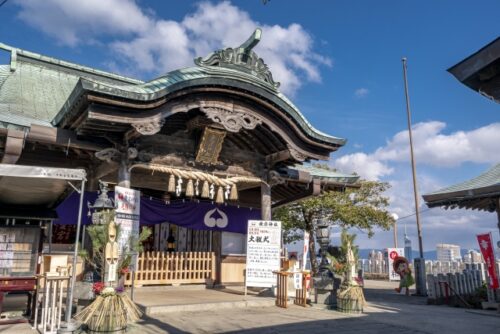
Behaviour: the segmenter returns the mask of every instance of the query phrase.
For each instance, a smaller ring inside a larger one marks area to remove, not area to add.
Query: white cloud
[[[321,82],[320,66],[332,67],[332,59],[313,52],[313,38],[301,25],[293,23],[288,26],[266,25],[255,21],[244,11],[226,1],[215,4],[208,2],[199,2],[194,12],[187,15],[180,21],[167,20],[156,17],[151,10],[140,8],[134,0],[99,0],[77,1],[51,0],[28,0],[16,2],[21,8],[18,16],[27,23],[56,39],[60,43],[71,46],[111,39],[110,47],[118,58],[105,62],[122,71],[142,76],[146,73],[155,76],[180,67],[192,66],[195,56],[205,56],[218,48],[238,46],[247,39],[256,27],[263,28],[263,38],[256,48],[256,52],[264,59],[271,69],[275,80],[281,82],[281,91],[291,95],[299,89],[304,81]]]
[[[365,88],[362,87],[355,90],[354,95],[357,98],[363,98],[367,96],[370,92],[369,89]]]
[[[408,216],[398,222],[399,230],[399,245],[403,243],[403,228],[406,223],[409,237],[413,242],[413,249],[417,250],[418,246],[413,189],[409,159],[409,143],[407,130],[395,134],[386,144],[370,153],[358,152],[342,156],[332,162],[333,166],[344,172],[356,172],[366,179],[388,181],[392,187],[384,194],[390,198],[390,212],[397,213],[400,218]],[[461,164],[467,162],[492,164],[500,161],[498,146],[500,142],[500,123],[494,123],[469,131],[458,131],[448,134],[443,133],[446,127],[445,123],[432,121],[416,124],[413,129],[414,145],[417,162],[421,165],[459,170]],[[421,220],[424,250],[434,250],[436,244],[441,242],[458,244],[465,248],[477,248],[476,234],[496,231],[496,214],[462,209],[446,210],[439,208],[428,209],[420,195],[431,192],[449,185],[444,183],[432,174],[432,168],[417,174],[419,189],[419,206],[421,213]],[[385,248],[393,245],[393,231],[386,232],[378,230],[373,239],[368,239],[366,234],[359,233],[358,240],[362,248]]]
[[[352,173],[354,172],[366,179],[373,180],[377,180],[384,176],[392,174],[394,170],[384,163],[376,159],[374,156],[360,152],[343,156],[335,160],[334,163],[335,168],[345,172]]]
[[[20,0],[15,3],[22,8],[18,15],[23,21],[37,29],[41,30],[48,35],[57,39],[60,43],[73,46],[83,41],[90,41],[96,36],[119,34],[128,34],[148,31],[151,27],[152,21],[136,4],[133,0],[93,0],[77,1],[55,0]]]
[[[412,129],[413,137],[415,158],[418,164],[440,167],[456,167],[466,162],[479,163],[495,163],[500,161],[498,145],[500,141],[500,123],[493,123],[483,127],[469,131],[459,131],[449,134],[442,134],[447,124],[437,121],[417,123]],[[367,179],[377,180],[392,173],[394,169],[389,163],[394,162],[408,162],[410,158],[408,131],[402,131],[397,133],[383,146],[370,153],[361,152],[345,155],[333,161],[335,167],[346,172],[355,172]]]
[[[458,131],[447,135],[442,133],[446,126],[444,122],[430,121],[432,122],[418,123],[413,128],[413,135],[414,147],[416,159],[419,163],[433,166],[446,167],[455,167],[465,162],[482,163],[494,163],[500,160],[498,145],[500,142],[500,123],[495,123],[470,131]],[[373,154],[378,160],[389,161],[408,161],[409,153],[409,146],[408,131],[401,131],[394,136],[385,146],[380,148]]]

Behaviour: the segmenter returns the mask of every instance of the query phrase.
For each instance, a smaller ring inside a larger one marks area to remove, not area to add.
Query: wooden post
[[[269,184],[262,182],[261,185],[261,215],[262,220],[270,220],[272,219],[271,210],[271,188]]]
[[[118,173],[118,186],[124,187],[129,189],[131,185],[130,180],[130,172],[128,168],[128,159],[125,152],[125,154],[122,154],[122,159],[121,159],[119,168]]]

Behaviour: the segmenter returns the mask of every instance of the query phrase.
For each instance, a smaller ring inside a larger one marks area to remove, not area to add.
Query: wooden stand
[[[16,323],[20,323],[27,322],[32,313],[33,298],[33,294],[36,290],[36,277],[0,277],[0,313],[1,315],[4,296],[5,292],[20,292],[18,291],[26,292],[28,296],[28,301],[26,311],[27,318],[23,319],[7,320],[0,320],[0,325]]]

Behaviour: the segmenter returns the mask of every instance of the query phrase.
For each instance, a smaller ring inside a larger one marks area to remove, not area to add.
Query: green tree
[[[318,196],[313,197],[283,206],[274,210],[273,215],[274,219],[282,221],[284,242],[289,243],[301,239],[305,230],[311,234],[309,245],[311,266],[313,273],[317,272],[318,268],[314,238],[317,220],[322,219],[333,226],[337,226],[343,229],[356,228],[367,233],[369,237],[373,236],[373,228],[377,227],[387,230],[393,226],[394,220],[387,210],[389,199],[382,194],[391,186],[387,182],[369,181],[360,180],[358,188],[347,188],[344,192],[334,191],[327,191]]]

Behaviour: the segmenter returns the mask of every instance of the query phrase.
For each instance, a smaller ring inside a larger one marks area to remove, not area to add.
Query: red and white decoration
[[[477,238],[481,252],[487,267],[488,273],[490,280],[490,287],[494,289],[499,289],[498,275],[495,268],[495,261],[494,250],[491,233],[486,233],[488,234],[483,234],[477,235]]]

